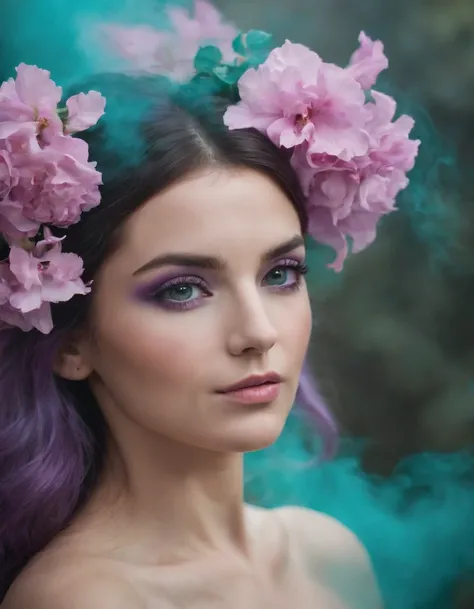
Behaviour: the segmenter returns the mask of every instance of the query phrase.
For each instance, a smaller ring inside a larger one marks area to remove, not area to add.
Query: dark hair
[[[47,337],[36,331],[5,330],[0,335],[0,600],[24,565],[68,525],[93,488],[102,464],[106,430],[105,422],[87,382],[68,382],[53,376],[53,359],[59,345],[69,331],[86,321],[91,298],[82,296],[53,307],[54,330]],[[250,168],[268,176],[279,186],[296,208],[304,230],[306,225],[302,194],[286,153],[273,145],[265,136],[254,130],[227,130],[222,121],[224,104],[189,86],[178,91],[157,91],[157,81],[115,75],[101,78],[99,88],[108,99],[108,109],[105,119],[85,137],[90,147],[90,157],[97,162],[104,179],[101,205],[82,216],[80,222],[68,229],[63,249],[80,255],[84,261],[84,281],[92,280],[102,263],[119,242],[121,225],[125,219],[154,195],[194,170],[209,165]],[[323,426],[331,428],[330,417],[305,384],[301,401],[314,404],[313,410]]]

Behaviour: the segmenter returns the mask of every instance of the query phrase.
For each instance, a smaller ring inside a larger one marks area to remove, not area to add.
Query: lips
[[[271,372],[264,375],[254,375],[240,381],[224,389],[219,391],[218,393],[232,393],[244,389],[266,385],[278,384],[282,382],[281,377],[277,373]]]

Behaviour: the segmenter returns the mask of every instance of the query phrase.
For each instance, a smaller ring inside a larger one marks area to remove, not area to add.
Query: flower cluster
[[[238,83],[240,101],[228,108],[223,120],[230,129],[255,128],[266,134],[275,144],[292,150],[292,163],[299,176],[307,202],[310,234],[318,241],[334,248],[337,258],[330,266],[340,271],[348,252],[347,238],[351,239],[353,252],[361,251],[374,240],[379,219],[394,210],[396,195],[408,185],[407,172],[413,167],[420,142],[409,138],[414,122],[412,118],[404,115],[395,120],[396,104],[393,98],[372,89],[379,75],[388,65],[381,42],[372,40],[362,32],[359,38],[360,47],[353,55],[348,66],[344,68],[325,62],[314,52],[302,45],[289,42],[273,50],[262,64],[245,72]]]
[[[76,95],[68,99],[64,108],[58,107],[62,97],[62,89],[51,80],[50,73],[35,66],[22,64],[17,67],[17,75],[0,85],[0,233],[5,244],[9,246],[9,258],[0,262],[0,323],[9,326],[14,325],[26,330],[35,328],[47,334],[52,328],[50,303],[69,300],[74,294],[85,294],[89,290],[82,281],[82,261],[78,256],[61,252],[61,240],[53,236],[48,226],[67,227],[79,220],[82,213],[98,205],[100,200],[101,175],[88,159],[89,151],[86,142],[72,135],[95,125],[104,112],[105,100],[98,92]]]
[[[231,44],[238,32],[233,26],[224,22],[220,13],[214,6],[205,0],[195,0],[193,17],[184,8],[174,7],[166,9],[171,26],[170,30],[158,30],[148,25],[136,26],[107,25],[103,29],[115,49],[138,70],[147,73],[165,75],[180,82],[186,81],[194,75],[194,59],[200,48],[209,45],[216,45],[221,51],[225,61],[232,61],[236,56]]]

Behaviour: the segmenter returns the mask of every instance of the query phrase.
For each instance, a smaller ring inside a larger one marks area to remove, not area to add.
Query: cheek
[[[284,347],[292,361],[295,365],[300,366],[306,354],[308,347],[312,326],[312,316],[311,309],[308,297],[306,293],[302,293],[301,296],[291,309],[289,308],[282,312],[280,324],[281,332],[281,339]]]
[[[197,362],[207,361],[209,347],[209,338],[205,323],[192,323],[191,316],[152,311],[142,311],[140,316],[128,316],[125,324],[111,319],[101,331],[104,338],[101,359],[111,363],[107,366],[112,375],[123,374],[123,380],[134,378],[142,386],[169,387],[178,384],[183,387],[183,379],[191,379],[199,373]]]

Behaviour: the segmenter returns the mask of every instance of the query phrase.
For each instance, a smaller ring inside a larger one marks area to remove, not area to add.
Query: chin
[[[239,452],[241,453],[252,452],[264,449],[276,442],[283,430],[287,418],[269,410],[256,413],[245,421],[241,421],[234,424],[233,428],[222,434],[221,439],[224,440],[226,445],[223,451],[230,452]]]

